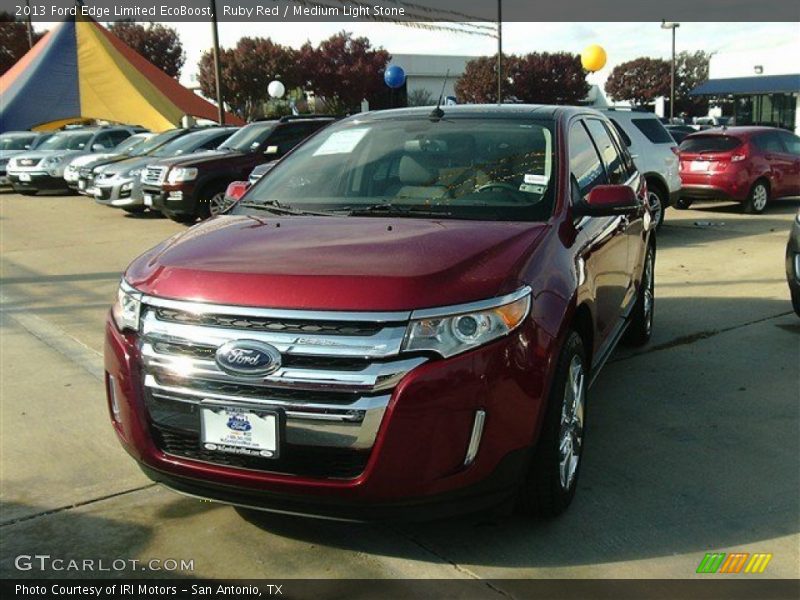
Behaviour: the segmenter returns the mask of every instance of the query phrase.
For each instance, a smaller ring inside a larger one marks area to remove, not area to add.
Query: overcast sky
[[[221,46],[233,46],[241,36],[269,37],[282,44],[298,47],[308,40],[315,44],[343,29],[369,37],[374,46],[382,46],[393,54],[491,55],[496,52],[496,39],[437,31],[428,31],[387,23],[345,21],[340,23],[310,23],[224,22],[219,24]],[[504,52],[521,54],[536,51],[565,51],[578,53],[589,44],[598,44],[604,47],[608,55],[608,65],[600,72],[589,76],[590,83],[603,84],[611,69],[617,64],[641,56],[669,58],[671,50],[670,32],[660,29],[660,23],[591,23],[503,23]],[[705,50],[709,52],[754,49],[800,42],[800,23],[689,23],[683,22],[677,32],[677,51]],[[181,78],[182,83],[193,86],[198,61],[203,51],[211,46],[211,25],[203,23],[168,23],[178,29],[187,57]]]

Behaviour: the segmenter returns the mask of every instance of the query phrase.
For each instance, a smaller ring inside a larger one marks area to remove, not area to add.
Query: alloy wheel
[[[644,270],[643,293],[645,327],[648,335],[652,329],[654,302],[654,294],[653,257],[651,252],[648,252]]]
[[[761,183],[756,185],[753,191],[753,208],[758,212],[763,211],[766,206],[768,199],[768,194],[767,189],[765,185]]]
[[[585,378],[582,359],[579,355],[574,355],[570,363],[566,381],[562,408],[559,439],[559,473],[561,486],[564,491],[568,491],[574,483],[581,455],[584,427]]]
[[[663,209],[660,197],[653,191],[648,191],[648,202],[651,208],[652,215],[652,219],[653,223],[657,226],[661,221],[661,217]]]
[[[213,195],[209,200],[209,212],[211,216],[217,215],[223,212],[228,208],[229,204],[226,199],[223,191]]]

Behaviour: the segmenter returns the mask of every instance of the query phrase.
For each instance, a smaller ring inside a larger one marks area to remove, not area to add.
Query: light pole
[[[221,84],[221,77],[220,54],[218,34],[218,30],[215,0],[211,0],[212,16],[213,59],[217,103],[218,107],[218,121],[220,125],[225,125],[225,114],[223,102]]]
[[[676,54],[676,30],[680,25],[680,23],[674,22],[667,22],[662,19],[661,28],[663,29],[672,31],[672,50],[671,69],[670,92],[670,121],[672,121],[674,117],[675,89]]]
[[[498,0],[497,5],[497,11],[498,19],[497,23],[498,41],[497,75],[497,98],[498,104],[502,104],[503,100],[502,95],[502,0]]]

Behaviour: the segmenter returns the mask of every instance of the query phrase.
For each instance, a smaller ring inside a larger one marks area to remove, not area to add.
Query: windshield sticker
[[[348,130],[335,132],[329,136],[327,140],[314,152],[314,156],[351,153],[366,134],[370,128],[356,128]]]
[[[524,183],[529,184],[538,184],[543,185],[548,183],[548,177],[545,175],[526,173],[524,176]]]

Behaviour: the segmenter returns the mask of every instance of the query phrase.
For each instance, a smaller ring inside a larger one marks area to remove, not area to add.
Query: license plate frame
[[[209,451],[272,460],[279,459],[281,452],[284,417],[283,412],[276,409],[250,405],[238,405],[206,399],[199,404],[200,436],[199,445]]]
[[[707,172],[709,165],[709,161],[702,161],[694,160],[690,162],[690,171],[695,172]]]
[[[27,173],[20,173],[18,176],[20,182],[30,182],[31,180],[31,175]]]
[[[143,204],[147,207],[152,207],[153,205],[153,196],[149,194],[144,194],[143,197]]]

